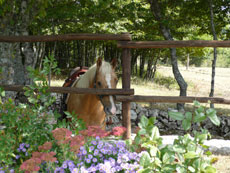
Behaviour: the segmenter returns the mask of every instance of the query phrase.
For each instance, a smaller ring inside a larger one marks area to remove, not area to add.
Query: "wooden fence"
[[[61,35],[39,36],[0,36],[0,42],[6,42],[10,43],[17,42],[47,42],[60,41],[83,40],[114,40],[118,41],[117,46],[118,48],[122,48],[122,89],[98,89],[76,88],[50,87],[50,92],[65,93],[74,93],[83,94],[88,93],[93,94],[116,95],[116,100],[122,102],[122,125],[128,129],[125,135],[125,138],[130,138],[131,134],[130,107],[130,102],[153,102],[176,103],[190,103],[196,100],[202,103],[206,103],[210,101],[212,103],[226,104],[230,104],[230,100],[222,98],[200,97],[160,96],[140,96],[134,95],[134,90],[130,89],[131,69],[131,49],[135,49],[156,48],[167,48],[190,47],[230,47],[230,41],[206,41],[202,40],[182,41],[131,41],[131,35],[128,33],[125,33],[116,35],[112,34],[71,34]],[[23,91],[24,86],[8,85],[0,85],[2,87],[7,91]]]

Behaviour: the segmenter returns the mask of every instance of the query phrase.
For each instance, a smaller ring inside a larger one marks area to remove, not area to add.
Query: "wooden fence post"
[[[125,49],[122,50],[122,88],[125,89],[130,89],[131,70],[131,54],[130,49],[125,48]],[[122,125],[128,129],[124,135],[125,140],[126,139],[129,139],[131,136],[131,116],[130,112],[131,106],[129,101],[124,101],[126,102],[122,102]]]

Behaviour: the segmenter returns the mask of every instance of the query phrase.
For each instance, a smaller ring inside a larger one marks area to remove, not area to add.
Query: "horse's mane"
[[[89,88],[91,83],[92,83],[95,78],[97,66],[95,63],[92,67],[90,67],[88,71],[82,76],[81,76],[76,85],[77,88]],[[110,64],[110,63],[103,61],[102,60],[102,64],[99,70],[103,73],[101,74],[106,74],[111,73],[112,69],[111,65]]]

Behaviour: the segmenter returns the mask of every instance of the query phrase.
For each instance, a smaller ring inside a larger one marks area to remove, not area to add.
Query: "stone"
[[[131,110],[131,121],[136,121],[137,119],[137,113],[133,110]]]
[[[133,110],[137,109],[135,108],[137,107],[135,102],[131,102],[131,109]]]
[[[140,116],[145,115],[143,116],[149,117],[148,110],[146,108],[142,108],[142,109],[139,113]]]
[[[122,108],[122,103],[116,103],[116,107],[118,111],[119,109],[121,112]]]
[[[136,106],[136,111],[138,115],[141,111],[142,109],[142,108],[138,103]]]
[[[159,111],[159,116],[163,117],[167,119],[168,119],[168,112],[164,111],[160,110],[162,111]]]
[[[148,113],[149,117],[157,117],[159,113],[159,110],[157,109],[152,109],[148,110]]]

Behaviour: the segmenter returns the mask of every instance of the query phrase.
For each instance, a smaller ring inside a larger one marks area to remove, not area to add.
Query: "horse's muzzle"
[[[116,107],[109,107],[105,106],[104,109],[105,112],[107,116],[110,115],[115,115],[116,113]]]

